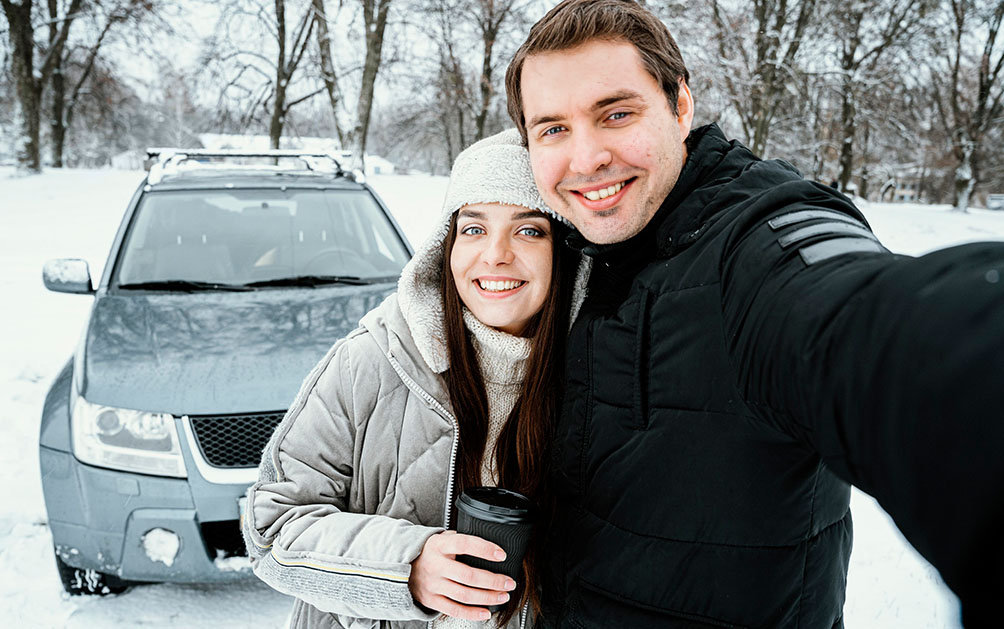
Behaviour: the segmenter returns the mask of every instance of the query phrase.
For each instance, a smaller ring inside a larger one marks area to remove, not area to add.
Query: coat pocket
[[[648,420],[651,348],[650,320],[653,295],[646,290],[636,289],[612,316],[598,318],[591,322],[589,333],[590,392],[594,398],[590,408],[603,415],[603,422],[611,421],[628,430],[645,430],[648,425]]]
[[[644,430],[648,428],[648,397],[649,349],[651,341],[649,334],[650,315],[649,310],[651,295],[648,291],[641,291],[635,315],[634,370],[633,410],[634,424],[635,429]]]

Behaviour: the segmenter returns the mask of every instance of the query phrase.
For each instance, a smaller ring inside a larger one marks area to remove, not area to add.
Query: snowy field
[[[130,627],[283,627],[291,601],[252,579],[228,586],[157,585],[137,587],[119,596],[97,599],[64,597],[56,574],[38,474],[37,431],[45,392],[78,340],[90,297],[48,293],[40,280],[43,261],[57,257],[80,257],[89,261],[92,277],[99,277],[118,222],[143,173],[120,171],[50,171],[41,176],[14,178],[11,171],[0,169],[0,289],[4,297],[0,316],[0,466],[4,471],[5,498],[0,505],[0,623],[5,627],[62,627],[85,628]],[[845,611],[846,626],[913,629],[959,627],[957,600],[946,588],[935,570],[915,553],[872,499],[856,491],[852,498],[855,535]],[[1004,214],[976,210],[965,216],[950,214],[945,207],[871,204],[863,208],[882,241],[895,252],[917,254],[966,240],[1004,240]],[[443,177],[377,177],[372,181],[415,246],[421,242],[446,190]]]

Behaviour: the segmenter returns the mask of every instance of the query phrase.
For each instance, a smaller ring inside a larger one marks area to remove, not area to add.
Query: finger
[[[443,538],[442,553],[447,554],[463,554],[497,562],[504,561],[506,556],[505,552],[500,546],[476,536],[461,534],[457,534]]]
[[[453,617],[476,621],[481,621],[488,620],[491,615],[487,609],[462,605],[444,596],[438,595],[434,595],[426,605],[427,607]]]
[[[487,606],[504,604],[510,599],[509,593],[468,587],[463,585],[446,579],[439,592],[452,600],[465,605],[480,606]]]
[[[480,589],[501,592],[514,590],[516,586],[515,580],[507,576],[472,567],[455,560],[447,560],[442,569],[442,576],[462,585]]]

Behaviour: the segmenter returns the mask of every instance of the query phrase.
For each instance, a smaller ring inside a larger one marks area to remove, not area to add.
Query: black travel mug
[[[522,580],[522,563],[530,538],[534,517],[532,505],[528,498],[519,493],[495,487],[475,487],[465,489],[457,500],[457,532],[483,538],[500,546],[506,552],[506,559],[500,562],[490,561],[468,555],[458,555],[457,560],[472,567],[508,576],[518,583]],[[498,611],[502,605],[487,607],[492,612]]]

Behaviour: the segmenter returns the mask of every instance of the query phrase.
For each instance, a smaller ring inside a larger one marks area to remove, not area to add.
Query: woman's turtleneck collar
[[[463,312],[464,323],[471,334],[471,338],[484,380],[488,383],[507,385],[513,385],[521,383],[525,375],[526,363],[532,347],[531,339],[514,336],[489,326],[477,319],[465,306]]]

